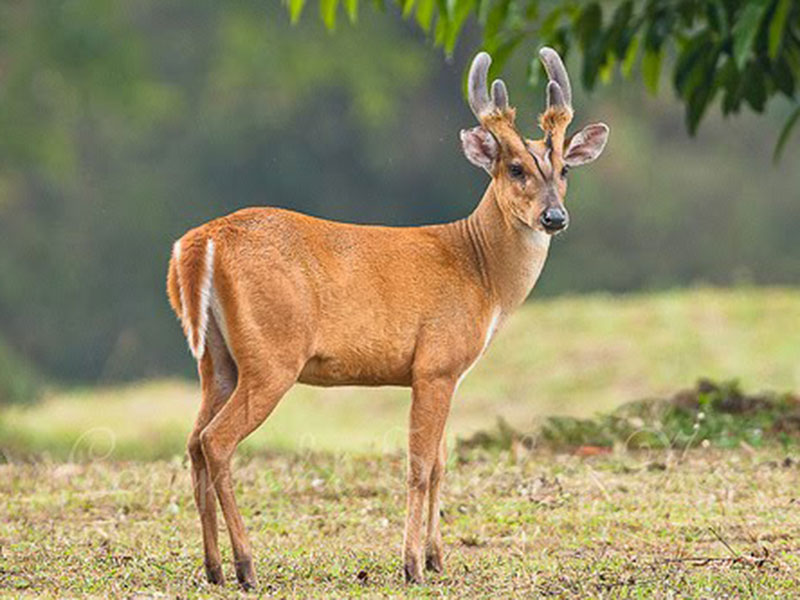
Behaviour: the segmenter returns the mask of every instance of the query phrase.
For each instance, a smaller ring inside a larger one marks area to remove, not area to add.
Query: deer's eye
[[[564,166],[561,171],[561,175],[562,179],[565,179],[567,177],[568,171],[568,167],[566,166]]]
[[[524,179],[525,175],[524,171],[521,165],[515,163],[510,165],[508,170],[511,178],[520,180]]]

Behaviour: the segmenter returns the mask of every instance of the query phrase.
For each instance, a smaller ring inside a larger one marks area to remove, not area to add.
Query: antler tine
[[[568,74],[561,58],[557,52],[549,47],[544,47],[539,51],[540,59],[544,66],[551,83],[556,83],[560,89],[561,93],[559,99],[559,94],[551,94],[550,84],[548,86],[548,106],[555,105],[549,101],[561,100],[560,104],[572,109],[572,102],[571,87]]]
[[[491,58],[489,54],[485,52],[481,52],[474,58],[469,72],[468,81],[468,98],[469,104],[476,118],[480,119],[492,110],[493,106],[489,98],[487,87],[487,80],[488,70],[491,63]]]
[[[547,106],[570,106],[565,100],[563,91],[560,85],[555,81],[549,81],[546,90]]]
[[[500,111],[504,111],[508,109],[509,100],[507,88],[505,84],[501,79],[498,79],[493,82],[491,90],[492,100],[495,108]]]

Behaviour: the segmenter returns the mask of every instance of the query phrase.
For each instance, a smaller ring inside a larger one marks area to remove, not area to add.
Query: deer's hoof
[[[241,588],[245,591],[253,591],[257,586],[257,581],[253,565],[252,559],[248,558],[243,560],[235,561],[235,568],[237,579]]]
[[[408,584],[423,584],[423,576],[420,564],[415,560],[407,560],[404,565],[404,572],[405,582]]]
[[[427,570],[440,574],[444,571],[442,556],[441,550],[431,549],[426,552],[426,557],[425,566]]]
[[[205,566],[206,577],[209,583],[216,585],[220,585],[224,584],[225,580],[221,565],[219,564],[209,565],[211,564],[206,563]]]

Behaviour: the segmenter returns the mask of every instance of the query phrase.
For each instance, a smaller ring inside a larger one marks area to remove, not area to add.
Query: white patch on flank
[[[497,328],[501,312],[500,308],[496,308],[493,313],[492,317],[484,337],[484,341],[481,349],[478,355],[475,359],[459,377],[457,381],[455,389],[457,390],[463,380],[477,363],[487,348]]]
[[[205,266],[200,291],[199,322],[195,337],[194,344],[192,348],[190,339],[190,349],[197,360],[201,359],[204,353],[206,336],[208,324],[209,308],[212,295],[212,285],[214,250],[214,245],[213,240],[209,238],[207,241],[205,259]]]

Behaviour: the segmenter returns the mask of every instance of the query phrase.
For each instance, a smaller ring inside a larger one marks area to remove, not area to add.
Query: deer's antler
[[[492,60],[489,54],[481,51],[474,59],[470,68],[468,79],[468,99],[470,107],[478,120],[482,122],[487,116],[497,113],[504,113],[509,110],[508,92],[505,84],[502,80],[498,79],[493,82],[491,88],[491,99],[488,92],[487,85],[488,71]]]
[[[548,136],[548,140],[552,147],[559,149],[563,146],[567,128],[572,119],[573,114],[571,85],[567,71],[561,58],[557,52],[549,47],[543,47],[539,53],[540,59],[548,75],[549,80],[546,91],[547,97],[547,104],[545,112],[540,116],[540,126]]]
[[[539,53],[541,62],[542,62],[550,80],[548,84],[548,107],[559,105],[572,109],[572,101],[571,86],[568,74],[561,58],[557,52],[549,47],[542,47]]]

